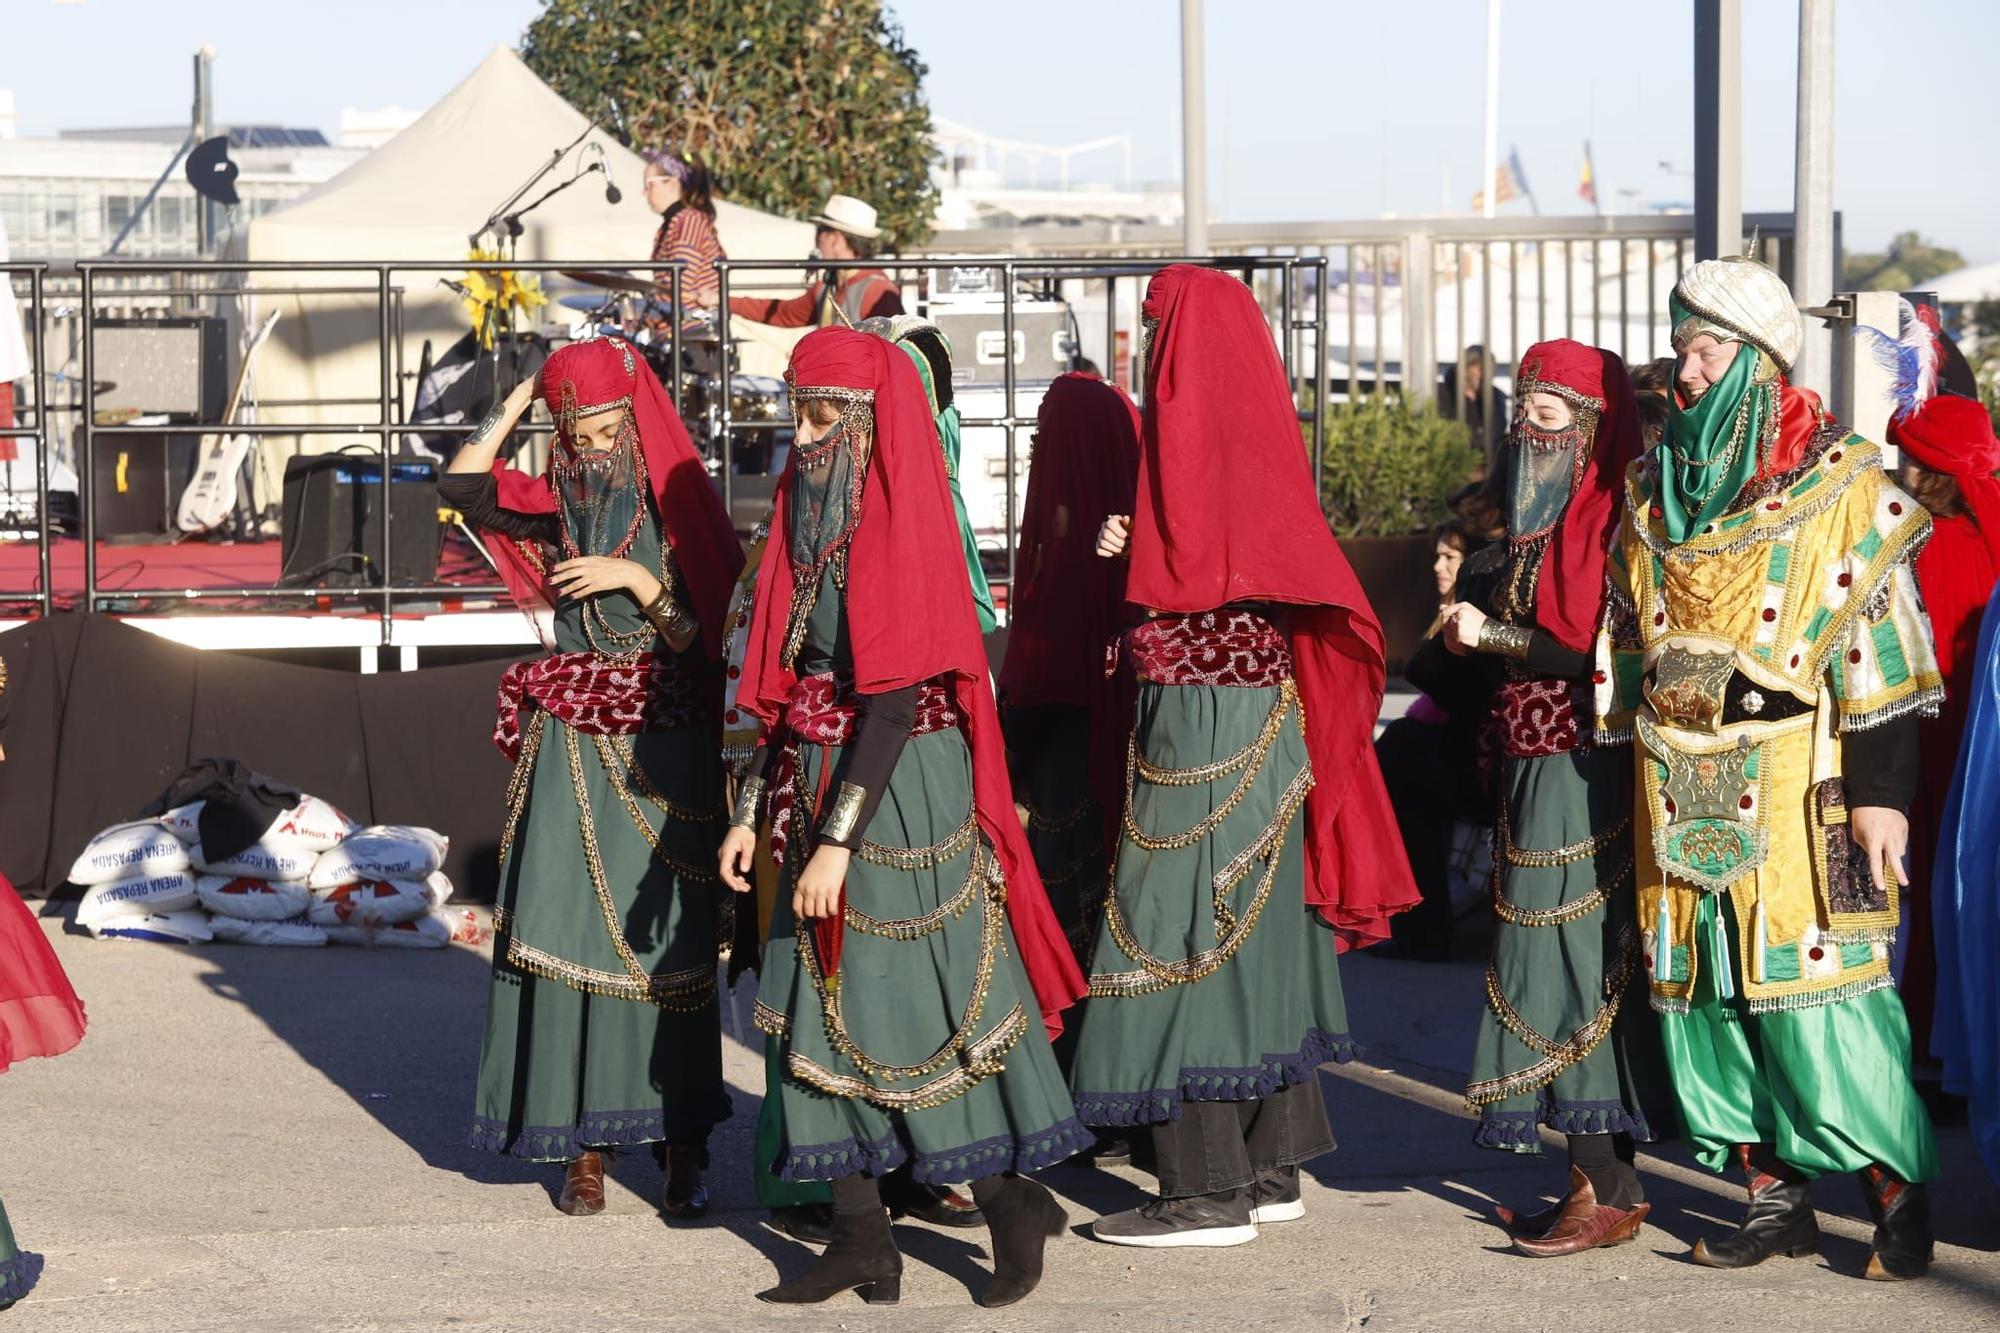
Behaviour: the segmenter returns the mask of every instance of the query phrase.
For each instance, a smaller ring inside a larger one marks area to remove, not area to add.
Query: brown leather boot
[[[1624,1210],[1599,1204],[1589,1179],[1581,1169],[1572,1164],[1569,1193],[1553,1226],[1540,1238],[1516,1237],[1515,1248],[1522,1253],[1534,1257],[1558,1257],[1597,1248],[1622,1244],[1637,1238],[1651,1205],[1645,1202]]]
[[[1535,1238],[1545,1235],[1558,1221],[1568,1201],[1568,1194],[1534,1213],[1519,1213],[1505,1205],[1495,1204],[1493,1211],[1500,1224],[1514,1235]]]
[[[605,1206],[602,1157],[598,1151],[586,1151],[568,1164],[565,1183],[557,1204],[561,1211],[572,1216],[588,1216],[601,1213]]]

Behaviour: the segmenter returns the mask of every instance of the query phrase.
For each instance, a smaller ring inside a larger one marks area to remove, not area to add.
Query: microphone
[[[605,197],[607,204],[616,205],[622,201],[622,193],[611,179],[606,171]],[[599,170],[603,170],[602,163]]]

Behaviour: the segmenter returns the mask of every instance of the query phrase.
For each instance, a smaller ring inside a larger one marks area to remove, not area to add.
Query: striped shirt
[[[714,261],[725,257],[718,240],[713,216],[677,201],[666,212],[655,237],[651,258],[655,261],[686,263],[681,279],[682,305],[694,308],[713,308],[719,300],[719,282]],[[667,291],[671,292],[671,275],[659,272],[656,277]]]

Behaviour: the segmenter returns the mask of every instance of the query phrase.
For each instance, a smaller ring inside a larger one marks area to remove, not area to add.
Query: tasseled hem
[[[1855,999],[1875,991],[1893,988],[1896,984],[1893,975],[1884,974],[1822,990],[1764,998],[1746,998],[1746,1012],[1759,1015],[1802,1010]]]
[[[728,1094],[718,1091],[710,1101],[677,1107],[671,1117],[662,1109],[586,1113],[572,1126],[517,1126],[505,1121],[475,1116],[467,1139],[471,1146],[528,1161],[567,1162],[594,1148],[635,1146],[660,1142],[679,1143],[705,1142],[714,1126],[731,1117]]]
[[[1252,1067],[1183,1067],[1176,1087],[1129,1093],[1080,1091],[1073,1094],[1078,1116],[1085,1124],[1104,1127],[1129,1127],[1178,1120],[1182,1102],[1261,1100],[1287,1087],[1305,1082],[1324,1063],[1347,1063],[1360,1053],[1350,1036],[1310,1028],[1297,1053],[1266,1056],[1261,1065]]]
[[[38,1282],[44,1263],[41,1255],[25,1251],[18,1253],[12,1258],[0,1263],[0,1309],[26,1297]]]
[[[1539,1151],[1541,1144],[1539,1131],[1542,1125],[1562,1134],[1627,1133],[1637,1141],[1650,1142],[1657,1138],[1641,1113],[1628,1109],[1622,1101],[1572,1101],[1551,1097],[1545,1088],[1534,1111],[1504,1111],[1491,1106],[1483,1110],[1473,1140],[1475,1146],[1514,1151]]]
[[[1850,734],[1876,728],[1911,714],[1928,719],[1937,718],[1945,699],[1945,688],[1939,685],[1914,691],[1895,700],[1865,713],[1843,713],[1838,721],[1841,734]]]
[[[1096,1136],[1072,1117],[1032,1136],[1001,1135],[941,1151],[912,1152],[895,1132],[867,1142],[855,1139],[789,1148],[773,1163],[776,1177],[787,1184],[830,1180],[856,1173],[879,1177],[910,1161],[912,1178],[925,1183],[957,1183],[1009,1172],[1026,1173],[1049,1167],[1091,1147]]]

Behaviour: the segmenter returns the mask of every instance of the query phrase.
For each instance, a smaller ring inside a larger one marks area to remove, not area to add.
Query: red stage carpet
[[[171,544],[98,544],[98,586],[100,593],[116,593],[123,589],[177,589],[254,588],[275,586],[280,574],[281,542],[275,539],[258,542],[213,543],[195,540]],[[38,550],[33,541],[0,541],[0,609],[11,609],[32,601],[39,588]],[[52,580],[58,608],[74,608],[83,589],[84,544],[77,539],[59,539],[51,552]],[[438,572],[440,583],[475,585],[497,583],[497,578],[473,549],[459,538],[446,541]],[[304,599],[287,599],[265,605],[298,607]],[[336,588],[334,595],[350,591]]]

